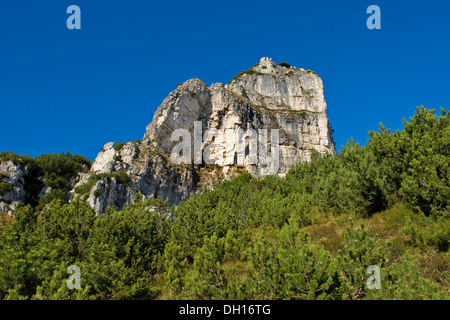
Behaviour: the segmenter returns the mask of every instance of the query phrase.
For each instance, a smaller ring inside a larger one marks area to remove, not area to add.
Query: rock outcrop
[[[25,203],[27,195],[25,188],[25,177],[28,173],[27,169],[20,164],[15,163],[10,160],[6,161],[0,161],[0,185],[2,186],[0,189],[0,213],[10,213],[21,203]]]
[[[223,180],[237,176],[246,170],[258,177],[268,174],[284,175],[294,163],[309,160],[313,149],[321,153],[335,153],[335,146],[327,116],[322,81],[313,71],[278,66],[268,58],[262,58],[258,64],[246,71],[242,72],[226,85],[219,83],[208,86],[199,79],[190,79],[169,94],[159,107],[142,140],[115,147],[113,142],[107,143],[98,155],[90,172],[77,185],[83,189],[92,207],[100,214],[109,206],[120,208],[131,201],[139,191],[146,198],[159,198],[168,199],[170,205],[175,205],[208,187],[212,188]]]

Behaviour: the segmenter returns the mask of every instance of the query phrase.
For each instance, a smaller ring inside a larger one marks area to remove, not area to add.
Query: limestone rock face
[[[276,173],[283,176],[293,164],[300,161],[309,161],[312,148],[322,153],[329,152],[335,154],[335,146],[327,116],[322,81],[314,72],[276,66],[270,58],[262,58],[258,64],[224,86],[220,83],[207,87],[201,80],[191,79],[170,94],[164,101],[155,114],[153,120],[147,128],[145,138],[156,148],[169,155],[178,142],[171,139],[172,133],[178,129],[184,129],[193,134],[195,121],[200,121],[203,135],[207,129],[220,131],[215,138],[215,145],[211,147],[211,153],[216,155],[214,163],[221,166],[244,165],[248,171],[258,176],[264,175],[267,167],[264,163],[265,154],[258,153],[257,161],[252,161],[248,154],[240,154],[239,149],[239,138],[236,133],[240,129],[247,134],[244,138],[248,141],[251,134],[258,135],[254,140],[260,145],[264,137],[260,136],[259,130],[267,130],[267,148],[270,149],[271,131],[278,130],[279,138],[279,167]],[[202,136],[202,151],[210,144],[206,136]],[[245,149],[251,148],[251,142],[245,141]],[[194,155],[190,159],[195,162]],[[265,158],[270,160],[270,154]]]
[[[0,182],[5,185],[5,184],[9,184],[8,191],[0,195],[0,212],[5,213],[11,214],[16,207],[20,203],[25,203],[26,198],[27,194],[24,187],[25,185],[25,177],[28,173],[27,169],[22,167],[22,165],[14,163],[13,161],[2,161],[0,164],[0,175],[2,178]]]
[[[103,147],[102,152],[99,153],[91,169],[92,172],[104,172],[111,173],[114,168],[114,157],[116,156],[116,152],[113,147],[114,147],[114,143],[113,142],[109,142]]]
[[[116,151],[113,143],[106,144],[98,155],[90,173],[78,185],[94,180],[88,200],[98,213],[102,213],[108,205],[117,208],[129,203],[138,192],[149,198],[169,198],[169,205],[175,205],[201,191],[206,187],[212,188],[223,180],[234,177],[247,170],[255,176],[260,177],[270,174],[283,176],[295,162],[309,161],[313,148],[321,153],[336,153],[331,128],[327,116],[322,81],[313,71],[277,66],[270,58],[263,58],[254,67],[241,73],[225,86],[219,83],[208,86],[199,79],[190,79],[169,94],[159,107],[147,129],[142,141],[126,143],[121,149]]]

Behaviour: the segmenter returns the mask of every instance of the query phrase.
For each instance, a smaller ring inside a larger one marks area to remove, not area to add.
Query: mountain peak
[[[169,199],[169,205],[175,205],[207,188],[213,188],[223,180],[232,178],[246,171],[258,177],[270,174],[284,176],[293,164],[309,160],[313,149],[321,153],[336,153],[331,129],[327,116],[322,81],[316,74],[292,67],[287,63],[275,64],[269,57],[263,57],[258,64],[241,73],[225,86],[218,82],[209,87],[199,79],[189,79],[169,94],[155,112],[153,119],[148,126],[143,140],[114,146],[110,142],[98,155],[91,171],[79,182],[78,186],[91,182],[88,201],[100,215],[109,205],[119,209],[130,202],[139,191],[144,197]],[[85,191],[90,188],[77,188]]]

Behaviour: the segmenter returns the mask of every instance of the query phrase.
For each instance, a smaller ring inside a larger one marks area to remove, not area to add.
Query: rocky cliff
[[[97,213],[102,213],[109,206],[120,208],[131,201],[139,191],[144,197],[168,199],[170,205],[177,204],[207,187],[211,188],[225,179],[235,177],[246,170],[256,176],[271,174],[284,175],[295,162],[309,161],[312,149],[325,153],[335,154],[332,132],[327,116],[322,81],[314,72],[291,67],[277,66],[270,58],[262,58],[258,64],[241,73],[226,85],[219,83],[208,86],[199,79],[190,79],[169,94],[158,108],[142,140],[115,146],[112,142],[106,144],[98,155],[89,173],[83,176],[72,192],[84,195]]]
[[[141,141],[124,143],[107,143],[99,153],[92,166],[82,161],[77,168],[65,174],[63,186],[59,192],[44,184],[55,185],[48,182],[52,175],[34,177],[35,173],[30,174],[26,162],[0,160],[0,212],[11,212],[19,203],[36,202],[44,203],[48,200],[79,195],[84,196],[99,215],[109,206],[119,209],[129,203],[140,192],[144,198],[157,198],[168,199],[169,205],[175,205],[208,188],[213,188],[223,180],[232,178],[246,171],[258,177],[273,174],[283,176],[295,162],[309,161],[313,148],[321,153],[335,153],[332,131],[327,116],[322,81],[314,72],[275,64],[270,58],[263,58],[249,70],[242,72],[226,85],[219,83],[208,86],[199,79],[190,79],[169,94],[158,108]],[[40,201],[44,195],[49,199]]]

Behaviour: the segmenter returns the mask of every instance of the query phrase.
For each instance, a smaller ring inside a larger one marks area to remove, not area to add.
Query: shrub
[[[352,222],[344,236],[344,250],[340,252],[338,260],[340,272],[339,279],[339,294],[341,299],[361,299],[367,294],[366,290],[366,269],[372,265],[378,265],[380,268],[384,266],[386,253],[384,248],[378,243],[374,237],[369,236],[369,229],[365,227],[363,222],[358,229]]]
[[[204,238],[204,245],[200,248],[198,248],[194,258],[193,271],[187,274],[185,289],[187,294],[197,299],[208,300],[214,298],[227,299],[227,291],[228,281],[222,265],[226,255],[225,238],[218,239],[215,234],[210,238]]]
[[[286,62],[282,61],[284,62],[280,62],[278,65],[283,67],[290,68],[290,64]]]
[[[101,189],[95,189],[93,193],[94,197],[96,197],[100,196],[101,192]]]
[[[39,200],[39,204],[42,206],[43,206],[50,203],[54,200],[60,200],[64,201],[65,199],[65,192],[59,189],[52,189],[50,192],[42,196]]]
[[[241,76],[245,74],[255,74],[259,75],[263,74],[252,69],[248,69],[248,70],[241,71],[240,73],[233,78],[230,82],[232,82],[232,81],[237,79]]]
[[[259,236],[249,253],[249,264],[247,285],[251,299],[324,299],[329,298],[333,291],[333,280],[336,276],[336,265],[335,260],[331,258],[330,253],[321,246],[310,243],[306,232],[302,231],[293,220],[281,229],[278,247],[264,235]]]
[[[83,195],[89,193],[93,186],[97,183],[98,179],[97,175],[92,175],[87,179],[89,180],[85,183],[76,187],[75,188],[74,190],[76,194]]]
[[[127,174],[125,170],[120,170],[116,177],[121,184],[128,185],[131,181],[131,177]]]
[[[65,154],[45,154],[38,156],[34,159],[34,163],[36,166],[35,170],[31,174],[36,177],[43,176],[43,181],[44,185],[53,189],[58,189],[65,190],[69,187],[68,180],[80,172],[88,172],[91,166],[91,162],[85,156],[73,155],[69,152]],[[39,183],[36,180],[35,183]]]
[[[391,265],[382,275],[381,283],[382,285],[382,290],[369,290],[368,295],[368,299],[411,300],[448,300],[448,293],[436,283],[432,282],[421,276],[418,261],[408,253],[402,257],[401,262]]]
[[[442,252],[446,252],[449,250],[450,240],[450,220],[439,219],[438,221],[432,223],[425,229],[424,236],[427,244],[435,247],[438,251]]]
[[[445,109],[441,108],[441,116],[434,115],[435,110],[427,110],[423,106],[417,108],[414,116],[410,118],[410,122],[403,120],[405,130],[392,132],[380,124],[379,133],[369,132],[369,139],[366,149],[366,154],[371,157],[369,165],[374,168],[369,171],[370,178],[380,189],[384,196],[387,203],[391,204],[399,198],[412,206],[416,212],[422,212],[426,215],[444,215],[450,213],[450,166],[448,160],[450,156],[450,148],[449,129],[450,125],[449,116]]]
[[[22,155],[18,155],[14,153],[10,152],[3,152],[1,153],[0,154],[0,161],[11,161],[16,164],[22,164],[26,166],[28,163],[33,162],[33,159],[31,157]]]

